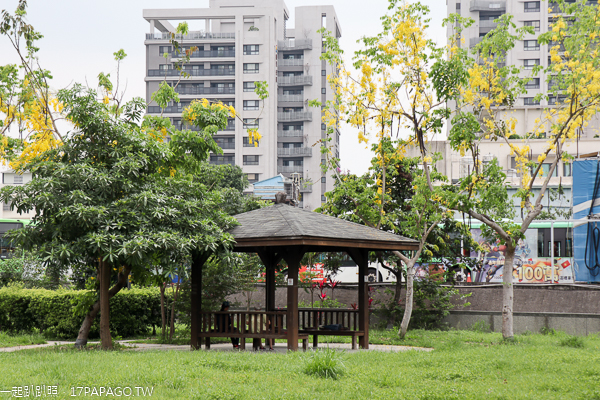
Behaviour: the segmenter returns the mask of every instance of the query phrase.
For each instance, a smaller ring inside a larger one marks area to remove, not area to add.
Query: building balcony
[[[313,185],[308,185],[304,186],[304,185],[300,187],[300,193],[312,193],[313,189]]]
[[[279,112],[277,113],[278,119],[278,121],[287,121],[291,122],[298,121],[312,121],[312,112]]]
[[[304,60],[302,59],[283,59],[278,62],[279,67],[280,66],[303,66],[304,64]]]
[[[219,40],[227,39],[234,40],[235,38],[235,33],[231,32],[232,33],[208,32],[199,31],[197,32],[189,32],[187,35],[175,34],[174,39],[177,40],[212,40],[210,39]],[[171,40],[171,33],[161,32],[156,33],[146,33],[146,40]]]
[[[178,93],[184,95],[195,95],[216,94],[235,94],[235,87],[178,87],[174,89]]]
[[[232,58],[235,57],[235,51],[228,50],[230,51],[222,50],[224,51],[216,50],[199,50],[190,54],[190,58],[213,58],[228,57]],[[169,53],[172,58],[181,58],[183,53],[176,52]]]
[[[302,130],[278,130],[277,135],[279,137],[303,137],[303,133],[304,134]]]
[[[277,173],[302,173],[304,167],[302,166],[286,166],[278,165],[277,168]]]
[[[200,131],[200,128],[197,127],[192,125],[185,124],[179,123],[175,123],[174,126],[177,130],[183,130]],[[228,123],[225,128],[225,129],[218,131],[217,133],[226,131],[230,132],[235,130],[235,120],[231,119],[227,121],[229,122]]]
[[[235,75],[235,69],[184,69],[180,71],[176,69],[169,69],[165,70],[157,69],[149,69],[148,72],[148,77],[169,77],[173,76],[178,77],[184,74],[188,74],[191,76],[231,76]]]
[[[157,106],[148,106],[147,109],[147,113],[150,114],[160,114],[161,112],[166,113],[180,113],[183,111],[184,107],[176,106],[168,106],[163,110],[161,110],[161,107]]]
[[[482,28],[490,29],[494,29],[496,28],[498,24],[492,20],[483,20],[479,22],[479,27]]]
[[[306,50],[312,50],[312,39],[286,39],[288,40],[278,41],[278,50],[281,51]]]
[[[313,84],[311,75],[300,75],[298,76],[286,76],[278,78],[278,86],[290,86],[307,85],[311,85]]]
[[[471,37],[469,41],[469,45],[471,48],[474,47],[481,42],[483,38],[481,37]]]
[[[278,99],[278,102],[302,102],[305,100],[304,99],[303,95],[279,95],[277,99]]]
[[[506,12],[506,0],[471,0],[470,5],[469,12],[487,11],[497,11]]]
[[[280,156],[303,156],[312,157],[312,147],[301,147],[297,148],[278,148],[277,151],[277,155]]]

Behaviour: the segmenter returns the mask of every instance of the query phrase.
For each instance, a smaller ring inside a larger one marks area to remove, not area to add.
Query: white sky
[[[41,66],[53,72],[52,88],[59,89],[76,82],[97,86],[98,72],[111,73],[111,77],[115,76],[116,68],[112,53],[122,48],[128,55],[121,66],[121,87],[127,86],[126,99],[137,96],[145,98],[145,55],[144,36],[149,30],[149,25],[142,17],[142,10],[150,8],[208,8],[208,0],[173,0],[169,1],[149,0],[106,0],[100,1],[76,0],[28,0],[28,22],[45,37],[37,44],[40,48],[39,57]],[[334,6],[342,28],[341,46],[348,62],[357,48],[356,42],[360,37],[375,35],[380,31],[379,18],[388,12],[388,0],[310,0],[285,0],[291,14],[290,23],[294,22],[294,8],[298,6],[325,4]],[[364,145],[358,145],[355,130],[342,126],[340,155],[342,168],[357,174],[365,173],[370,163],[371,155]],[[431,8],[430,36],[440,43],[445,43],[445,31],[441,25],[446,13],[446,2],[442,0],[421,0]],[[5,37],[0,37],[0,65],[17,62],[16,54]],[[0,8],[14,13],[18,0],[0,0]]]

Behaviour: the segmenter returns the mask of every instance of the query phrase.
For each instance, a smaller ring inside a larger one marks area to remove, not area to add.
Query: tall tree
[[[336,115],[358,130],[358,141],[367,143],[370,135],[375,136],[377,145],[375,151],[380,166],[376,184],[378,188],[378,216],[373,225],[379,229],[386,222],[385,203],[389,201],[389,193],[387,171],[390,160],[385,151],[386,141],[392,137],[403,137],[404,141],[396,142],[395,152],[402,158],[408,146],[417,145],[420,151],[420,162],[423,173],[413,179],[412,213],[407,213],[400,227],[403,234],[419,239],[419,248],[411,256],[396,251],[396,256],[407,265],[406,307],[399,334],[402,338],[406,333],[412,312],[414,265],[423,252],[428,235],[434,230],[445,214],[440,187],[433,185],[431,164],[433,160],[427,153],[425,143],[435,134],[440,132],[447,112],[443,101],[439,100],[433,88],[431,70],[432,64],[444,54],[426,34],[428,8],[418,2],[409,4],[396,0],[389,0],[390,14],[382,17],[382,32],[375,36],[361,38],[363,48],[355,53],[354,66],[359,72],[353,75],[345,66],[337,40],[322,29],[328,52],[323,55],[339,74],[328,77],[336,95],[336,102],[328,102],[326,116],[329,136],[333,133],[337,123]],[[323,141],[323,151],[329,160],[328,138]],[[333,160],[333,169],[337,168],[337,160]]]
[[[456,104],[449,137],[450,146],[462,155],[468,154],[473,160],[473,168],[470,174],[459,181],[459,194],[447,199],[451,207],[483,222],[485,234],[494,237],[506,246],[503,279],[502,333],[505,339],[513,339],[513,267],[516,242],[523,238],[532,221],[540,216],[550,180],[560,160],[568,162],[572,157],[565,151],[564,142],[575,139],[579,130],[586,126],[600,108],[600,60],[598,56],[600,37],[600,6],[583,1],[569,2],[558,0],[551,5],[562,12],[552,19],[551,31],[537,37],[539,44],[549,46],[551,62],[547,67],[536,66],[530,71],[524,71],[522,67],[506,64],[506,55],[525,34],[535,34],[532,27],[517,27],[511,15],[503,15],[497,21],[497,28],[488,33],[470,55],[457,41],[451,42],[448,60],[437,64],[440,79],[435,84],[441,97],[453,100]],[[511,112],[518,98],[526,92],[525,83],[536,77],[543,78],[551,88],[549,95],[538,94],[535,99],[547,102],[548,106],[543,107],[534,127],[520,143],[514,140],[518,122]],[[515,196],[520,202],[524,220],[519,224],[514,222],[515,212],[507,192],[509,185],[505,174],[495,161],[488,164],[482,162],[479,143],[490,140],[506,144],[514,157],[520,180]],[[537,137],[545,132],[547,140],[545,147],[537,157],[532,156],[529,140]],[[455,38],[460,38],[460,29],[473,22],[453,14],[445,23],[457,30]],[[545,174],[543,169],[546,164],[548,169]]]

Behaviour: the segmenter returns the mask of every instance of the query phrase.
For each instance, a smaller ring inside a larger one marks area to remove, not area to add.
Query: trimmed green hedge
[[[0,331],[19,333],[31,332],[37,329],[47,337],[58,338],[76,338],[80,327],[85,315],[76,311],[76,305],[84,302],[89,295],[89,291],[83,290],[67,290],[25,289],[17,287],[6,287],[0,289]],[[110,329],[113,336],[129,337],[148,333],[153,325],[160,327],[161,322],[160,311],[160,293],[158,288],[134,288],[129,290],[123,289],[110,300]],[[99,337],[99,313],[90,331],[90,338]]]

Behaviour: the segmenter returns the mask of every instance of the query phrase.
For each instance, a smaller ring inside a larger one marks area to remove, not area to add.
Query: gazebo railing
[[[333,309],[317,308],[303,308],[299,310],[299,328],[303,330],[316,329],[320,326],[326,325],[339,324],[350,330],[357,331],[359,330],[358,310],[331,308]]]
[[[207,336],[206,334],[216,334],[224,336],[231,334],[235,336],[247,334],[251,335],[260,334],[265,337],[286,335],[285,331],[287,320],[287,311],[229,311],[227,312],[200,312],[200,335]],[[231,317],[231,326],[228,322],[228,317]]]

